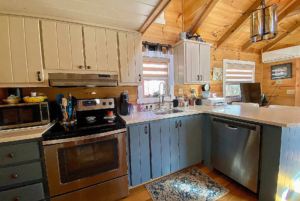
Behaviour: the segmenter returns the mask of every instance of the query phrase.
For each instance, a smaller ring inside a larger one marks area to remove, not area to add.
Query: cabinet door
[[[70,36],[69,25],[65,23],[57,23],[56,27],[57,29],[57,44],[58,48],[59,64],[59,68],[62,69],[72,69],[71,54],[71,49],[70,40],[71,42]]]
[[[211,69],[210,62],[210,46],[206,45],[200,45],[200,82],[210,82],[210,67]]]
[[[9,17],[10,40],[11,50],[12,69],[13,75],[14,83],[24,83],[29,82],[28,75],[27,61],[26,54],[25,39],[24,18],[14,17]]]
[[[149,136],[149,125],[147,124],[140,124],[142,125],[131,126],[129,127],[130,141],[130,160],[131,176],[131,180],[132,186],[135,186],[145,182],[150,181],[150,157]]]
[[[119,69],[118,63],[118,59],[117,42],[117,32],[110,30],[106,30],[107,49],[108,65],[108,71],[114,72],[118,72],[118,67]]]
[[[150,124],[150,129],[151,151],[151,165],[152,179],[159,178],[157,177],[163,176],[170,173],[171,169],[171,162],[170,141],[170,121],[168,120],[160,120],[162,121],[152,122]]]
[[[35,19],[25,18],[25,29],[26,49],[27,60],[28,72],[29,82],[32,83],[39,82],[43,82],[44,80],[43,68],[41,50],[40,31],[39,20]]]
[[[83,43],[83,39],[82,30],[82,26],[74,25],[70,25],[70,31],[71,47],[72,65],[72,69],[77,70],[84,70],[84,62]]]
[[[170,143],[171,161],[171,172],[172,172],[176,171],[180,169],[179,166],[179,139],[178,132],[179,118],[174,118],[170,119]]]
[[[45,69],[59,69],[59,62],[57,40],[56,23],[51,21],[42,21],[41,23],[42,35],[43,51],[44,57],[44,61]]]
[[[89,70],[97,70],[96,50],[95,32],[95,29],[90,27],[84,27],[84,47],[85,53],[86,69]]]
[[[186,43],[185,53],[186,65],[186,83],[196,83],[200,81],[199,62],[200,53],[200,49],[199,44],[193,43]]]
[[[119,54],[120,66],[120,70],[121,82],[124,83],[128,83],[130,82],[129,73],[128,60],[127,43],[127,34],[123,32],[119,32],[118,34],[119,46]]]
[[[96,43],[97,61],[97,69],[101,71],[106,71],[108,70],[107,57],[106,37],[106,33],[105,29],[97,29],[99,28],[95,29],[96,39]]]
[[[163,145],[161,141],[161,123],[158,121],[154,122],[152,122],[150,123],[150,127],[151,135],[150,133],[151,149],[151,171],[152,179],[158,178],[158,177],[162,176],[162,154],[161,150]]]
[[[142,79],[142,71],[143,65],[142,48],[142,35],[140,34],[135,34],[134,37],[135,53],[136,70],[136,74],[135,78],[136,78],[135,82],[137,83],[141,83]]]
[[[10,39],[9,32],[9,18],[6,16],[0,16],[0,45],[0,60],[1,64],[0,69],[1,70],[0,77],[0,83],[12,83],[13,81],[12,69],[11,56]]]
[[[202,160],[202,149],[201,142],[202,144],[201,127],[201,117],[200,115],[196,115],[194,116],[182,117],[179,121],[179,138],[180,160],[180,169],[188,167],[196,164],[201,162]]]
[[[179,147],[180,169],[187,167],[188,167],[188,161],[187,154],[189,145],[188,144],[188,138],[186,133],[187,129],[187,125],[188,119],[190,117],[182,117],[178,119],[179,129]]]
[[[170,173],[171,169],[171,161],[170,136],[170,120],[161,120],[160,123],[161,141],[161,150],[162,176]]]
[[[137,79],[136,78],[136,69],[135,56],[135,52],[134,35],[132,34],[127,34],[127,44],[128,56],[129,78],[130,83],[135,83]]]

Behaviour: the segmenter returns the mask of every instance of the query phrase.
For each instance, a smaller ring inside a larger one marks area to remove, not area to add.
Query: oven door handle
[[[43,145],[52,145],[65,143],[72,142],[87,140],[96,138],[103,137],[115,134],[119,134],[125,132],[126,132],[126,128],[121,129],[108,132],[97,134],[84,136],[71,138],[64,139],[52,140],[47,141],[43,141]]]

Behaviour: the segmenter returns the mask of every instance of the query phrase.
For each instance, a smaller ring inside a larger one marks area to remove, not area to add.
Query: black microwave
[[[50,123],[49,108],[48,103],[46,102],[41,102],[37,103],[25,103],[6,105],[0,105],[0,130],[7,129],[25,127],[42,125]]]

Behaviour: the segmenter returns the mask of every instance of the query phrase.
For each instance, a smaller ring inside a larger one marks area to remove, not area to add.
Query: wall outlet
[[[281,80],[276,80],[276,84],[282,84],[282,80],[280,79]]]
[[[287,90],[287,94],[295,94],[295,90]]]
[[[183,88],[179,88],[178,91],[179,94],[183,94]]]

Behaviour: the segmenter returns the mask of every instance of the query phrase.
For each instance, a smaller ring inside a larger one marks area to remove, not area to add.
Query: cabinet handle
[[[20,197],[16,197],[12,200],[17,201],[21,200],[20,199]]]
[[[37,72],[38,81],[41,81],[40,75],[40,71]]]
[[[91,69],[91,66],[87,66],[87,69]]]
[[[175,128],[178,128],[178,124],[176,120],[175,123]]]
[[[18,178],[18,175],[17,174],[13,174],[12,177],[14,179]]]
[[[13,153],[9,153],[8,156],[9,158],[13,158],[14,156],[14,154]]]
[[[200,77],[201,76],[197,75],[197,81],[200,81]]]
[[[146,135],[147,133],[147,126],[145,126],[144,131]]]
[[[139,81],[141,81],[141,74],[139,74]]]
[[[202,75],[200,75],[200,79],[202,82]]]
[[[180,121],[180,128],[182,125],[182,121],[180,119],[179,123]]]
[[[79,69],[82,69],[83,67],[84,66],[79,66]]]

